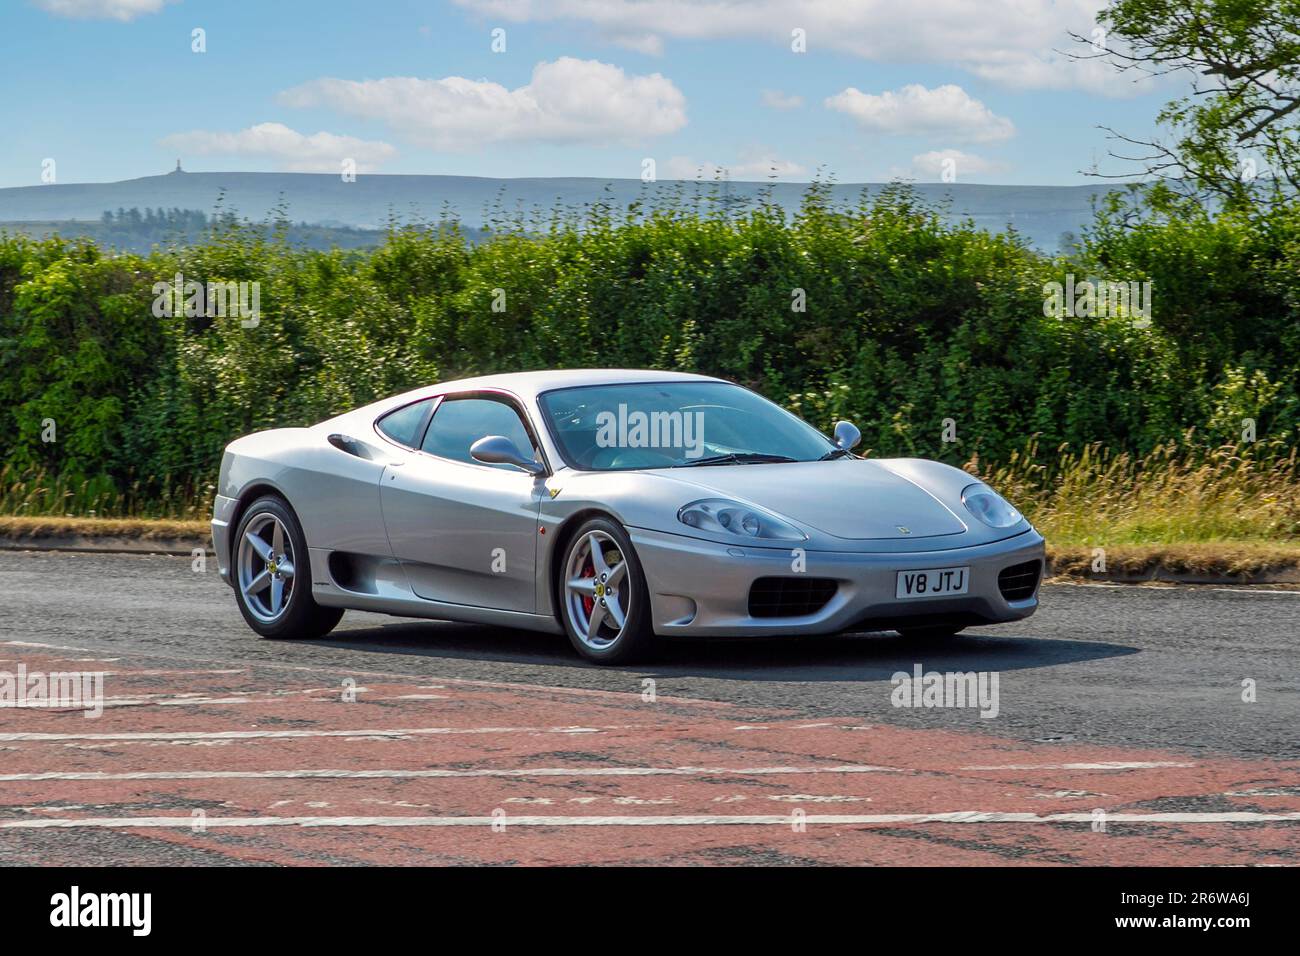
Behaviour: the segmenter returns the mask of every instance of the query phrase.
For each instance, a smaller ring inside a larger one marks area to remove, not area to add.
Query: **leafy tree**
[[[1081,54],[1080,58],[1106,58],[1124,73],[1172,77],[1190,82],[1190,92],[1166,104],[1156,119],[1169,132],[1169,138],[1138,139],[1110,129],[1115,138],[1140,152],[1118,157],[1138,162],[1163,185],[1152,196],[1173,206],[1179,198],[1216,202],[1224,208],[1249,208],[1263,201],[1275,204],[1295,196],[1300,186],[1300,0],[1114,0],[1098,17],[1108,31],[1104,52]]]

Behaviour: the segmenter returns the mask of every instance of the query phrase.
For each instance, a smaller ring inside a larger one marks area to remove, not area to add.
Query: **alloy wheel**
[[[255,516],[245,526],[238,550],[238,583],[245,605],[253,616],[263,623],[270,624],[280,619],[287,609],[292,593],[295,572],[292,539],[282,521],[272,513],[265,512]]]
[[[566,566],[565,584],[566,612],[574,632],[585,645],[595,650],[602,650],[615,643],[623,633],[631,606],[632,589],[626,579],[628,564],[619,545],[612,536],[602,531],[590,531],[571,545]]]

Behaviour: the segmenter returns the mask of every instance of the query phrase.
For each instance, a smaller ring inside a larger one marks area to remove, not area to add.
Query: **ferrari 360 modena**
[[[837,422],[832,437],[750,390],[717,378],[666,371],[572,370],[491,375],[420,388],[306,427],[269,430],[236,439],[223,453],[212,525],[217,562],[249,627],[266,638],[312,638],[329,633],[347,609],[565,633],[579,653],[598,663],[625,663],[676,637],[821,635],[847,631],[895,630],[915,639],[949,637],[970,626],[1019,620],[1035,612],[1045,541],[1016,509],[986,484],[957,468],[932,460],[862,458],[854,453],[860,434],[850,422]]]

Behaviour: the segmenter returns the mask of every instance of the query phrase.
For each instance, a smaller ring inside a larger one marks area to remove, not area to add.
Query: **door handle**
[[[330,444],[341,451],[366,460],[374,460],[373,450],[367,445],[352,437],[337,433],[328,435],[327,440]]]

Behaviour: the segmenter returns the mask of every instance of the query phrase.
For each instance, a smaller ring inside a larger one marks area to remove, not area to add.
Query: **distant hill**
[[[437,220],[443,213],[473,229],[491,220],[493,209],[549,210],[558,205],[574,208],[602,201],[621,207],[638,200],[650,206],[675,194],[687,196],[713,189],[713,182],[665,181],[647,184],[637,179],[559,178],[498,179],[475,177],[424,175],[362,175],[349,184],[334,174],[274,173],[172,173],[109,183],[52,184],[0,189],[0,222],[98,220],[106,210],[159,207],[212,213],[220,200],[222,209],[253,220],[264,220],[280,207],[292,222],[376,230],[390,221]],[[970,218],[980,227],[996,232],[1011,224],[1038,248],[1054,252],[1063,233],[1077,233],[1091,219],[1092,201],[1114,186],[1010,186],[957,184],[916,184],[916,192],[928,202],[947,203],[952,218]],[[790,210],[797,207],[808,185],[797,183],[732,182],[718,187],[732,204],[742,205],[770,188],[774,200]],[[830,187],[835,201],[855,203],[864,189],[873,196],[886,184],[843,184]]]
[[[191,245],[210,235],[218,223],[199,210],[146,210],[145,215],[133,206],[130,210],[107,211],[97,220],[52,220],[0,221],[0,235],[24,235],[38,239],[58,235],[65,239],[85,237],[104,247],[122,251],[146,254],[156,246],[166,247]],[[371,248],[384,243],[386,231],[292,223],[284,228],[261,223],[248,228],[268,238],[274,230],[282,231],[284,240],[291,245],[321,250]],[[476,231],[465,230],[472,241],[480,238]]]

